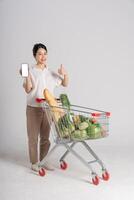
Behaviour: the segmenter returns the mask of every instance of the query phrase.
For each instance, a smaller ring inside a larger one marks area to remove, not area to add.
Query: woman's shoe
[[[36,163],[31,165],[31,169],[34,171],[39,172],[39,170],[42,168],[37,164],[39,163]]]

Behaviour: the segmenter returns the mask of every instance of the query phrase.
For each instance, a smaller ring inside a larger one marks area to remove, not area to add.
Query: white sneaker
[[[51,165],[53,164],[51,164],[47,161],[45,161],[45,163],[41,165],[41,167],[46,169],[47,170],[53,171],[54,169],[55,168]]]
[[[31,165],[31,169],[34,171],[39,172],[39,170],[42,168],[37,164],[39,163],[36,163]]]

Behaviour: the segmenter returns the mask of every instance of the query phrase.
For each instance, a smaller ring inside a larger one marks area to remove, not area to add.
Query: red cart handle
[[[34,100],[38,103],[41,103],[45,101],[45,99],[43,98],[37,98]]]
[[[46,101],[45,98],[37,98],[34,100],[38,103],[41,103]],[[58,98],[55,99],[58,101],[60,101],[60,99]]]
[[[110,112],[106,112],[106,116],[108,117],[112,114]]]
[[[104,114],[102,113],[92,113],[91,115],[94,117],[99,117]],[[110,116],[110,112],[106,112],[105,114],[108,118]]]

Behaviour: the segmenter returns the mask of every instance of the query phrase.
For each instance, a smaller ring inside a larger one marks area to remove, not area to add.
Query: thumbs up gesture
[[[63,65],[61,63],[59,70],[58,68],[58,73],[63,76],[67,75],[67,73]]]

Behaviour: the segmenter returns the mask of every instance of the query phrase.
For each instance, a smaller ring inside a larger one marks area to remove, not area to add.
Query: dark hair
[[[34,45],[33,50],[33,56],[35,57],[37,52],[39,48],[43,48],[47,53],[47,49],[46,46],[40,43],[38,43]]]

